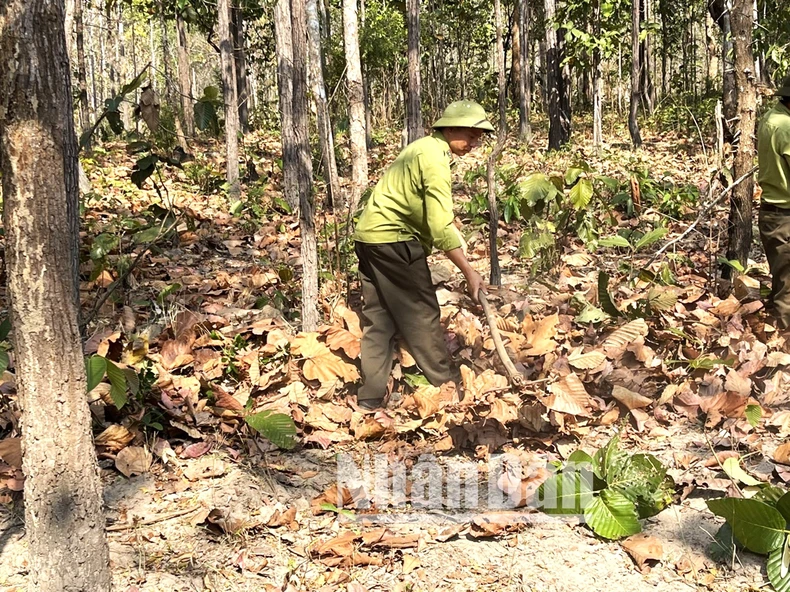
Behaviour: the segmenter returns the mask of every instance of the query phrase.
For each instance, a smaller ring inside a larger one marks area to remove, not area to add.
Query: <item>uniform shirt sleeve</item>
[[[451,175],[449,161],[443,153],[438,155],[422,154],[418,157],[422,174],[422,182],[424,190],[425,214],[430,235],[436,248],[443,251],[448,251],[461,246],[461,242],[457,230],[453,224],[454,219],[451,188]]]
[[[773,148],[776,154],[783,156],[790,163],[790,126],[782,126],[776,130],[772,140]]]

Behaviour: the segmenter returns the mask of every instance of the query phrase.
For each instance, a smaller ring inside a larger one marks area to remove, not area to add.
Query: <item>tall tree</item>
[[[737,94],[737,107],[738,119],[736,127],[737,147],[733,162],[733,178],[743,180],[734,187],[731,194],[728,233],[727,260],[738,260],[745,268],[752,242],[752,202],[754,195],[754,183],[752,174],[755,152],[756,94],[752,48],[753,8],[752,0],[733,0],[731,16],[734,56],[734,64]],[[723,275],[728,278],[730,267],[724,266]]]
[[[407,116],[407,134],[409,144],[424,135],[421,107],[420,38],[420,0],[407,0],[407,24],[408,46],[408,86],[406,112]]]
[[[274,11],[275,46],[277,57],[277,76],[281,126],[281,137],[283,164],[283,193],[286,201],[294,212],[299,210],[299,195],[298,178],[296,174],[296,167],[288,164],[296,162],[297,158],[296,138],[294,128],[293,61],[293,46],[291,8],[289,0],[277,0]]]
[[[603,93],[602,84],[603,80],[602,71],[601,49],[599,41],[601,37],[601,0],[593,0],[593,36],[596,41],[592,50],[592,62],[593,128],[593,144],[598,150],[602,145],[603,141],[602,136],[602,97]]]
[[[529,47],[531,43],[530,34],[531,18],[529,0],[517,0],[518,8],[518,34],[519,38],[518,51],[520,70],[518,81],[519,117],[519,137],[524,141],[530,141],[532,134],[530,118],[531,102],[531,68]]]
[[[563,54],[560,42],[560,30],[555,30],[553,26],[556,16],[556,0],[544,0],[544,5],[546,25],[546,37],[545,41],[546,53],[545,63],[546,79],[546,100],[549,119],[549,137],[548,146],[549,150],[557,150],[570,141],[570,119],[569,102],[567,98],[569,94],[562,70]]]
[[[86,399],[86,377],[78,325],[78,294],[76,258],[79,225],[77,147],[73,121],[70,79],[64,29],[64,3],[50,0],[3,0],[0,12],[0,164],[4,201],[3,222],[6,238],[5,255],[17,377],[17,389],[22,410],[23,464],[25,475],[25,513],[30,553],[29,590],[36,592],[61,592],[65,590],[107,592],[111,583],[98,466],[91,436],[91,418]]]
[[[653,34],[648,26],[652,15],[651,0],[641,0],[642,16],[642,22],[645,23],[645,34],[641,40],[640,46],[641,86],[642,95],[647,113],[649,114],[653,112],[657,100],[655,86],[653,82],[653,57],[652,42]]]
[[[357,15],[357,0],[343,0],[344,45],[346,60],[346,74],[348,89],[349,111],[349,132],[352,174],[349,199],[351,210],[355,210],[360,198],[368,183],[368,173],[364,94],[360,57]]]
[[[490,276],[489,280],[490,284],[497,286],[501,285],[501,271],[498,256],[497,240],[499,217],[496,196],[496,178],[495,173],[496,163],[505,145],[507,134],[506,103],[507,97],[505,70],[505,57],[504,48],[501,4],[500,0],[494,0],[496,66],[498,71],[498,97],[499,127],[496,144],[487,161],[487,191],[489,207],[489,226]]]
[[[234,47],[234,57],[236,69],[237,94],[239,118],[240,125],[242,133],[249,133],[249,100],[247,66],[247,60],[245,46],[244,22],[243,13],[241,7],[234,7],[232,11],[232,24]]]
[[[631,87],[630,104],[628,124],[630,134],[634,148],[640,148],[642,141],[637,117],[640,97],[640,43],[639,39],[640,25],[640,0],[632,0],[632,30],[631,34],[632,48],[631,79]]]
[[[190,65],[188,45],[185,22],[181,12],[176,12],[176,24],[178,43],[178,57],[179,91],[181,108],[183,113],[185,129],[189,136],[194,136],[194,121],[192,110],[190,70]]]
[[[732,34],[730,0],[709,0],[708,5],[708,10],[713,20],[720,27],[722,38],[721,49],[722,83],[723,127],[726,141],[731,143],[733,136],[732,127],[737,117],[737,102],[736,77],[733,62],[733,38]]]
[[[79,95],[80,131],[83,132],[89,128],[91,124],[87,88],[87,74],[85,50],[84,35],[84,22],[82,4],[82,0],[66,0],[73,2],[73,18],[75,30],[75,36],[77,55],[77,68]]]
[[[302,267],[302,328],[306,331],[315,331],[319,325],[318,300],[318,269],[317,248],[312,197],[312,163],[309,139],[308,80],[307,64],[308,52],[308,36],[305,0],[291,0],[292,41],[293,61],[293,90],[294,104],[293,117],[297,159],[292,165],[296,167],[296,174],[300,207],[300,224]]]
[[[336,209],[341,208],[342,200],[335,153],[333,133],[322,66],[321,32],[317,6],[317,0],[306,0],[306,12],[309,50],[309,76],[313,99],[315,106],[323,172],[329,194],[329,203]]]
[[[228,194],[231,200],[237,200],[240,194],[238,159],[239,153],[238,145],[239,125],[235,62],[233,51],[233,41],[231,27],[231,13],[232,7],[231,0],[219,0],[217,5],[218,11],[218,32],[220,43],[221,65],[221,72],[223,87],[225,122],[226,156],[226,179],[228,187]]]

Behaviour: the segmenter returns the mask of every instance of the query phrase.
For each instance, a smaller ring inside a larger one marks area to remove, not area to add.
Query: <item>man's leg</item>
[[[759,211],[759,224],[760,234],[772,276],[772,290],[770,299],[773,305],[775,317],[782,329],[790,328],[790,212],[786,213]]]
[[[438,386],[453,379],[450,369],[449,358],[444,339],[444,332],[440,322],[440,311],[423,248],[417,240],[383,245],[367,245],[369,263],[373,281],[379,290],[379,297],[383,306],[388,312],[413,357],[428,380]]]

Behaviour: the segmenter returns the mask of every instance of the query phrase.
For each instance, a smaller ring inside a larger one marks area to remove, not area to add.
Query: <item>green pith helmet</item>
[[[786,98],[790,98],[790,75],[787,75],[782,82],[782,86],[777,89],[775,96],[783,97]]]
[[[481,129],[487,131],[494,131],[494,128],[487,118],[485,111],[481,105],[473,101],[468,100],[454,101],[446,107],[441,118],[432,125],[436,129],[453,127],[472,128]]]

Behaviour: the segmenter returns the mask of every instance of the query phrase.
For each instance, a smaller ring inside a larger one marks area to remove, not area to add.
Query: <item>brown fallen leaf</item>
[[[359,356],[361,349],[361,343],[360,338],[351,332],[336,326],[331,326],[325,334],[326,342],[330,349],[334,351],[341,350],[351,359],[355,359]]]
[[[607,356],[601,351],[595,350],[585,353],[572,356],[569,356],[568,363],[575,368],[583,370],[590,370],[596,368],[604,362]]]
[[[646,562],[651,560],[660,561],[663,557],[663,547],[661,541],[652,536],[642,533],[632,536],[626,539],[621,543],[623,547],[635,561],[637,567],[643,574],[650,570]]]
[[[116,457],[115,466],[121,473],[127,477],[144,474],[149,470],[153,461],[152,455],[146,448],[134,446],[128,446],[120,451]]]
[[[22,466],[21,438],[6,438],[0,442],[0,457],[4,462],[12,467],[18,468]]]
[[[571,373],[549,386],[551,394],[542,400],[543,404],[549,409],[559,412],[580,416],[591,416],[590,409],[593,404],[592,399],[585,389],[584,385],[577,375]]]
[[[630,322],[614,331],[603,343],[603,347],[608,357],[615,357],[629,344],[641,336],[647,335],[648,331],[648,327],[644,319],[640,318]]]
[[[308,380],[316,380],[322,383],[333,382],[339,377],[346,382],[354,382],[359,379],[359,373],[357,367],[346,362],[333,352],[324,344],[318,341],[318,333],[301,333],[296,336],[291,343],[291,352],[304,358],[303,373]]]
[[[612,392],[612,396],[629,410],[636,409],[640,409],[648,406],[652,403],[652,399],[618,385],[614,385]]]
[[[776,462],[786,465],[790,465],[790,443],[786,443],[779,446],[774,453],[773,457]]]
[[[542,356],[556,349],[557,344],[554,338],[557,333],[556,329],[559,322],[559,315],[556,313],[535,322],[530,315],[526,315],[522,323],[521,330],[530,346],[527,350],[522,352],[522,355],[529,356]]]
[[[166,370],[170,370],[187,365],[193,361],[192,346],[196,340],[196,336],[194,330],[189,330],[182,333],[178,338],[167,341],[162,344],[160,348],[161,363]]]
[[[420,559],[416,556],[409,554],[403,554],[403,574],[406,575],[412,572],[421,566]]]

